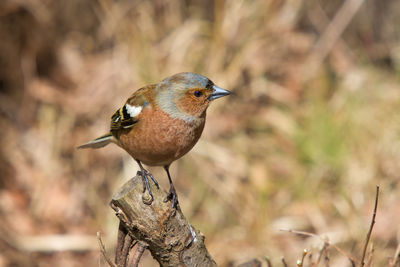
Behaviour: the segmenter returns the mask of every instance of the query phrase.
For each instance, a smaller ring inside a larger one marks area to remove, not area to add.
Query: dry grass
[[[216,102],[208,111],[208,120],[202,139],[189,154],[172,165],[172,172],[183,210],[193,224],[205,234],[209,251],[221,266],[229,266],[258,257],[268,256],[273,266],[282,266],[281,257],[292,267],[307,249],[305,260],[328,254],[329,266],[350,266],[348,259],[319,238],[293,235],[279,230],[285,228],[314,233],[360,260],[373,209],[376,183],[381,186],[381,194],[376,222],[367,256],[367,266],[400,266],[392,261],[398,253],[400,216],[400,88],[399,81],[400,59],[400,4],[394,0],[366,0],[361,5],[339,36],[321,52],[321,36],[327,33],[328,26],[342,6],[342,1],[160,1],[73,0],[69,1],[37,0],[16,1],[6,0],[0,4],[0,123],[2,130],[0,144],[0,266],[107,266],[100,256],[95,236],[99,229],[110,253],[116,240],[117,220],[108,205],[112,193],[136,172],[136,164],[117,146],[94,151],[77,151],[74,147],[107,131],[109,117],[135,89],[180,71],[194,71],[208,76],[220,86],[234,91],[237,95]],[[152,172],[165,187],[167,180],[162,170],[153,167]],[[146,252],[142,266],[154,266],[154,262]]]

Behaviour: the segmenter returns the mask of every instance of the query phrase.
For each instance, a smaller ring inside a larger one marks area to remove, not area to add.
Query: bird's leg
[[[144,168],[139,160],[136,160],[141,170],[139,172],[143,182],[143,194],[146,190],[146,187],[151,197],[151,199],[150,203],[153,201],[154,197],[151,190],[148,178],[150,177],[151,179],[155,184],[158,189],[159,189],[159,185],[157,181],[151,173],[149,172]]]
[[[170,185],[170,190],[167,197],[164,201],[165,202],[169,201],[170,199],[172,202],[172,208],[176,208],[179,206],[178,197],[174,186],[170,175],[169,169],[169,165],[165,166],[164,167],[165,171],[166,170],[168,177]]]

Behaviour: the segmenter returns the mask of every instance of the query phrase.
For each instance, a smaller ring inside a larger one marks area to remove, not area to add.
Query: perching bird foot
[[[151,205],[153,201],[153,199],[154,199],[152,195],[151,196],[149,192],[148,195],[145,191],[142,196],[142,202],[147,205]]]
[[[142,199],[144,204],[149,205],[153,202],[154,198],[153,194],[150,187],[149,180],[148,178],[150,177],[150,178],[155,184],[157,188],[158,189],[159,189],[159,185],[157,181],[151,173],[146,170],[143,169],[143,171],[138,171],[137,174],[142,177],[143,187],[143,194]],[[148,192],[150,197],[145,197],[144,193],[146,192],[146,188]]]
[[[179,207],[178,197],[175,189],[172,185],[170,188],[170,191],[167,196],[164,200],[164,202],[171,201],[171,206],[174,210],[175,209]]]

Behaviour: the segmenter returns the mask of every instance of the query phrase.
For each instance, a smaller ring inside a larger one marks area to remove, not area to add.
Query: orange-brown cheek
[[[186,113],[190,115],[199,117],[203,114],[207,107],[209,102],[204,96],[200,98],[194,97],[196,96],[186,95],[178,101],[177,105],[179,109]]]

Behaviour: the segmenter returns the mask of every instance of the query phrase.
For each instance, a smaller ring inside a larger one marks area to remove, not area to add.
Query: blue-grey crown
[[[163,80],[162,83],[166,83],[170,84],[173,83],[177,84],[184,85],[185,88],[204,88],[208,87],[212,85],[212,82],[206,77],[205,76],[189,72],[183,72],[171,76]]]

